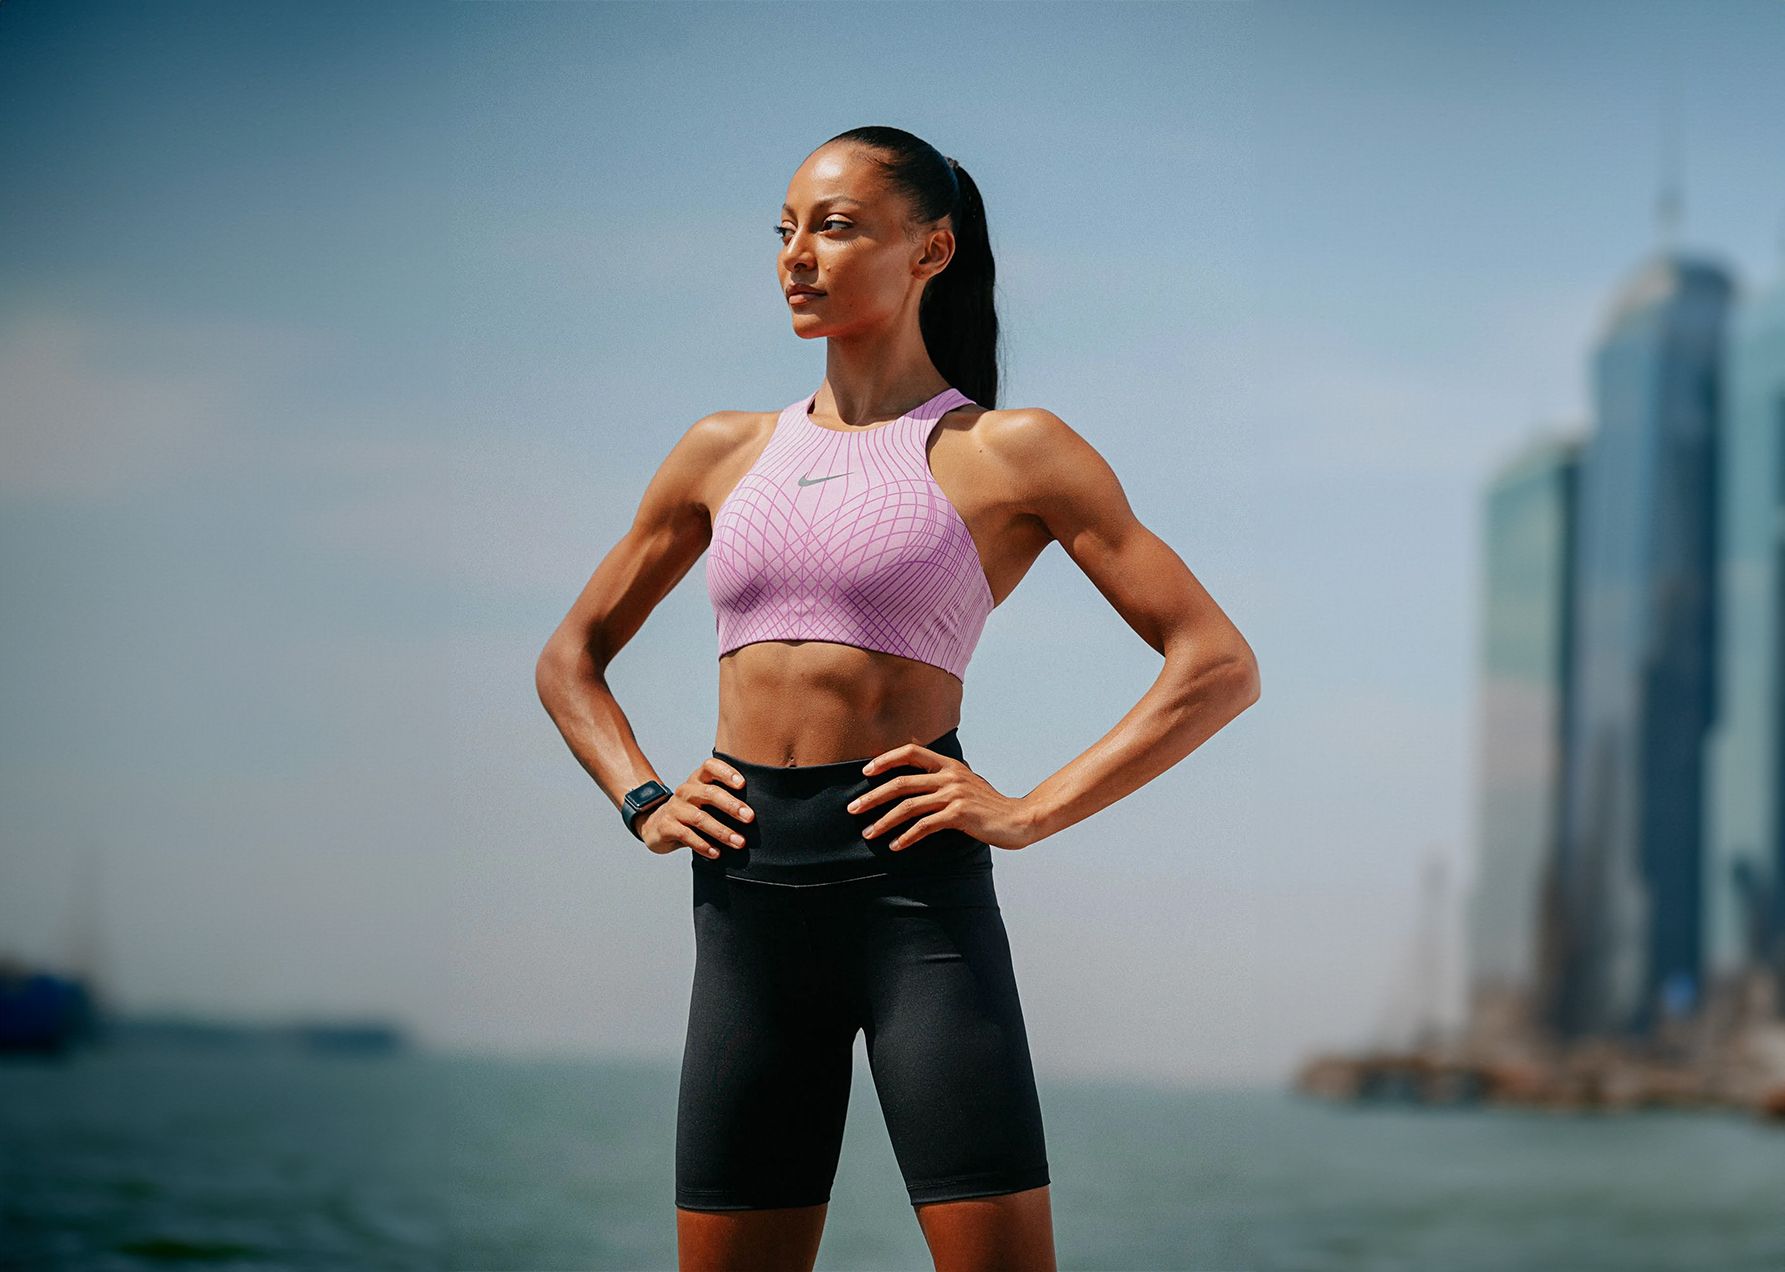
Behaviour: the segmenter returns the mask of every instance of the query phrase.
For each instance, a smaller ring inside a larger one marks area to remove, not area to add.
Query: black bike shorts
[[[697,1211],[816,1205],[828,1201],[841,1149],[857,1031],[864,1033],[870,1071],[911,1204],[1010,1193],[1049,1183],[1043,1124],[1006,932],[994,888],[989,846],[958,831],[936,832],[895,854],[883,847],[908,821],[866,843],[859,835],[889,804],[852,814],[844,806],[858,794],[913,768],[898,767],[863,777],[860,759],[808,766],[772,766],[747,762],[714,750],[746,777],[741,796],[756,814],[749,823],[712,809],[718,821],[746,836],[746,850],[723,845],[718,861],[691,852],[696,960],[680,1079],[675,1156],[675,1205]],[[961,759],[954,729],[929,747]]]

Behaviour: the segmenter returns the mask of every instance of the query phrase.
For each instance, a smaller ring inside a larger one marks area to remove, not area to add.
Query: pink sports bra
[[[816,392],[782,409],[765,449],[715,513],[706,567],[708,593],[714,609],[720,656],[747,643],[774,640],[811,640],[846,644],[923,661],[961,678],[995,602],[967,525],[934,479],[927,461],[927,439],[944,413],[972,400],[951,387],[895,420],[849,433],[817,425],[809,416]]]

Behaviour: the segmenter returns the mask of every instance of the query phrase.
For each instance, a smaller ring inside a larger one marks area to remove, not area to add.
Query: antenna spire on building
[[[1679,41],[1669,41],[1665,54],[1665,65],[1662,76],[1660,176],[1656,210],[1661,246],[1665,252],[1677,248],[1683,218],[1683,156],[1680,138],[1679,101]]]

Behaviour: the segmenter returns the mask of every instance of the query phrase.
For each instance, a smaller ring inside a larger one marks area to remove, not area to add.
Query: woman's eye
[[[837,218],[828,218],[818,227],[822,230],[834,225],[845,229],[850,228],[850,222]],[[796,228],[788,225],[777,225],[774,229],[774,233],[784,244],[787,240],[787,236]]]

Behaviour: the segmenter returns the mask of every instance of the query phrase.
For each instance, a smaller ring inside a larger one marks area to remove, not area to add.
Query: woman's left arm
[[[1050,411],[1029,409],[1010,412],[990,445],[1022,491],[1021,505],[1035,516],[1133,630],[1165,660],[1159,675],[1136,704],[1100,739],[1020,800],[1028,843],[1043,839],[1121,799],[1177,763],[1260,698],[1259,671],[1251,647],[1176,552],[1137,519],[1114,472],[1094,447]]]

